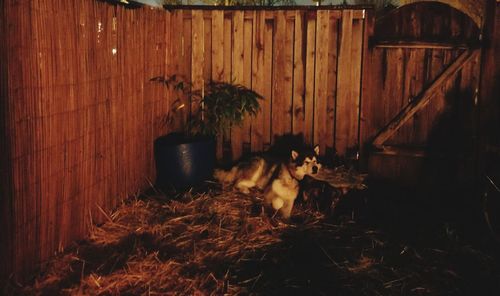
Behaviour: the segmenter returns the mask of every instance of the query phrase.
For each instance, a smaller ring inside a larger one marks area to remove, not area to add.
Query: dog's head
[[[317,145],[312,149],[304,149],[299,152],[295,150],[291,150],[291,158],[295,168],[295,172],[294,173],[296,178],[300,180],[306,175],[314,175],[318,173],[321,167],[321,165],[318,160],[319,154],[319,146]]]

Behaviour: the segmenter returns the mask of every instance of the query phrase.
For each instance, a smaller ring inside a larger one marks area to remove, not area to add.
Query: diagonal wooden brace
[[[427,105],[434,94],[436,89],[440,87],[458,72],[474,55],[477,50],[469,50],[471,49],[465,51],[434,80],[430,86],[401,110],[377,135],[372,142],[372,145],[377,148],[382,148],[383,144],[406,122],[416,114],[420,110]]]

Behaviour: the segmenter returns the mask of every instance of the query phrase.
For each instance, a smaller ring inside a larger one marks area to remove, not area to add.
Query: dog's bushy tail
[[[237,167],[235,166],[230,170],[228,171],[220,169],[215,169],[213,175],[216,180],[221,183],[231,183],[235,181],[235,179],[237,171]]]

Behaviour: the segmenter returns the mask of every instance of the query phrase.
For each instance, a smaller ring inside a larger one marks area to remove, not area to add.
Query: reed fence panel
[[[171,14],[165,11],[144,9],[130,10],[96,1],[2,1],[2,33],[1,66],[2,116],[2,154],[2,222],[1,240],[2,244],[2,276],[12,271],[25,275],[54,254],[87,235],[90,228],[107,220],[106,216],[121,200],[146,188],[154,177],[153,139],[166,132],[162,122],[169,107],[167,91],[161,85],[148,82],[149,77],[165,74],[170,56],[167,52],[170,36]]]

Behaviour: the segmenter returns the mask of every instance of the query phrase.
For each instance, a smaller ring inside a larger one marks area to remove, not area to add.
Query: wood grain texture
[[[192,54],[190,59],[191,67],[191,81],[192,87],[194,91],[201,91],[202,96],[204,93],[204,89],[205,83],[204,79],[205,49],[205,41],[203,11],[192,11],[192,24],[191,26],[192,30],[191,34],[192,46]],[[199,100],[191,97],[191,114],[194,115],[199,111]],[[208,64],[211,61],[207,61]]]
[[[253,25],[252,44],[253,51],[252,52],[252,69],[251,73],[252,87],[259,94],[263,95],[265,90],[264,61],[264,43],[265,21],[265,17],[264,12],[260,11],[255,13],[255,17]],[[265,124],[264,120],[264,110],[263,106],[264,102],[271,99],[265,97],[263,102],[261,100],[261,111],[256,116],[252,122],[251,139],[251,151],[263,151],[264,139],[264,128]]]
[[[254,48],[253,46],[253,21],[255,18],[252,11],[251,16],[253,18],[244,20],[243,29],[243,74],[242,85],[248,88],[252,89],[252,57]],[[251,128],[254,117],[249,116],[244,119],[242,129],[243,137],[243,151],[248,154],[251,144]]]
[[[212,70],[212,79],[216,81],[224,81],[224,19],[224,15],[223,11],[216,11],[218,10],[212,12],[212,36],[211,34],[212,42],[211,54]]]
[[[147,188],[155,178],[153,140],[167,132],[183,130],[191,112],[195,112],[197,104],[187,96],[149,80],[155,77],[174,74],[197,90],[209,79],[244,84],[264,96],[259,116],[247,122],[243,130],[233,129],[228,138],[218,138],[217,155],[219,159],[231,154],[235,160],[248,148],[256,152],[264,150],[272,144],[274,137],[288,133],[303,133],[308,144],[321,140],[324,149],[333,145],[336,95],[342,93],[336,80],[344,74],[337,69],[342,11],[329,9],[305,9],[207,10],[186,8],[169,11],[145,9],[130,10],[97,1],[54,1],[18,2],[7,0],[0,5],[0,26],[1,40],[10,46],[0,49],[0,91],[2,95],[0,131],[2,159],[0,170],[2,212],[1,224],[9,229],[0,235],[10,243],[1,246],[3,274],[13,271],[23,274],[33,270],[38,263],[66,247],[73,241],[85,237],[92,226],[105,220],[105,216],[125,198]],[[351,11],[351,19],[362,21],[363,11]],[[351,84],[344,81],[345,93],[352,91]],[[224,141],[231,146],[224,152]]]
[[[326,119],[325,137],[326,141],[325,150],[320,152],[332,158],[335,153],[335,132],[336,122],[335,118],[337,95],[337,77],[339,34],[339,26],[341,15],[339,15],[334,11],[329,11],[330,18],[329,22],[328,49],[327,94]],[[362,42],[360,41],[360,47]]]
[[[353,108],[352,104],[357,98],[352,97],[352,86],[351,81],[353,68],[351,67],[352,49],[352,27],[353,19],[351,10],[344,10],[342,13],[341,29],[338,62],[338,74],[337,81],[338,85],[336,111],[337,109],[337,114],[336,118],[337,122],[335,134],[335,147],[338,154],[344,155],[353,144],[355,125],[355,121],[352,115],[356,112]]]
[[[352,62],[350,91],[351,93],[351,101],[350,106],[351,112],[350,116],[351,116],[350,122],[351,122],[349,139],[350,157],[355,157],[356,159],[359,155],[359,119],[361,95],[361,79],[362,63],[363,29],[363,22],[358,19],[354,19],[353,22],[352,31],[351,62]]]
[[[204,85],[212,80],[212,23],[212,18],[210,13],[209,17],[204,17],[203,21],[204,25],[203,27],[204,43],[204,51],[203,49],[204,56],[203,71],[203,75]]]
[[[212,21],[210,31],[204,30],[205,47],[209,44],[206,39],[211,38],[212,54],[205,53],[204,77],[208,77],[207,63],[216,69],[222,67],[222,75],[220,69],[216,71],[223,80],[244,85],[255,90],[264,96],[261,113],[253,120],[247,119],[242,127],[234,127],[227,141],[231,144],[231,157],[236,160],[248,150],[260,151],[269,146],[276,137],[289,133],[302,134],[307,144],[320,143],[322,153],[334,153],[335,137],[339,136],[348,145],[339,153],[343,156],[348,149],[356,150],[358,144],[360,83],[361,79],[361,66],[364,35],[364,13],[359,10],[349,10],[348,14],[339,10],[314,10],[232,11],[212,10],[203,12],[205,27]],[[195,19],[197,12],[184,10],[183,25],[191,27],[194,35],[197,25]],[[341,45],[341,34],[345,29],[344,54],[341,64],[338,51]],[[219,43],[223,49],[221,54],[214,49],[215,42]],[[347,16],[349,20],[342,27],[343,16]],[[189,37],[183,36],[183,40],[193,40],[193,36]],[[194,43],[191,47],[194,55],[196,50]],[[194,62],[192,71],[198,71]],[[218,158],[223,157],[219,147]],[[337,116],[341,119],[342,123],[338,124]],[[217,59],[212,62],[205,59]],[[181,48],[186,51],[184,43]],[[339,79],[342,85],[338,85]],[[341,109],[337,108],[340,103]]]
[[[293,90],[293,103],[292,111],[293,109],[292,120],[292,133],[297,134],[305,134],[305,45],[306,41],[305,39],[307,35],[305,23],[305,13],[302,11],[295,11],[294,36],[294,60],[293,69],[294,73]]]
[[[315,75],[316,43],[316,16],[311,13],[307,13],[306,16],[306,54],[305,77],[305,84],[304,121],[305,130],[304,131],[305,144],[313,145],[314,138],[313,140],[314,132],[313,134],[314,106]]]
[[[264,71],[262,75],[264,76],[264,84],[263,95],[265,99],[261,104],[261,110],[263,117],[264,122],[263,135],[263,139],[264,149],[268,148],[271,143],[271,104],[273,97],[273,48],[274,42],[273,38],[274,34],[274,29],[273,22],[265,21],[264,34]]]
[[[284,11],[277,11],[274,23],[275,32],[274,33],[273,72],[273,78],[272,111],[271,127],[272,135],[272,141],[277,137],[291,132],[291,112],[292,72],[292,41],[289,34],[293,32],[293,28],[288,29]]]
[[[365,143],[425,87],[429,86],[463,49],[459,48],[477,41],[479,29],[467,16],[448,7],[431,3],[402,8],[373,27],[362,23],[373,20],[370,11],[296,8],[292,9],[198,10],[190,8],[166,11],[144,9],[128,10],[97,1],[20,1],[6,0],[0,6],[0,41],[8,46],[0,49],[0,124],[1,228],[1,240],[8,239],[8,244],[0,244],[1,275],[13,271],[25,274],[57,251],[63,250],[71,241],[84,237],[91,226],[105,220],[100,208],[109,213],[122,199],[146,188],[155,176],[151,142],[163,133],[182,129],[189,115],[192,101],[149,81],[151,77],[176,74],[199,88],[209,79],[240,83],[252,88],[264,96],[261,113],[252,122],[251,129],[239,133],[234,129],[230,140],[235,158],[243,154],[244,145],[249,144],[253,152],[268,148],[275,135],[303,132],[306,143],[320,142],[325,153],[333,143],[341,156],[358,145],[358,137]],[[438,104],[415,114],[397,137],[400,144],[425,144],[433,123],[446,107],[443,93],[456,94],[459,115],[471,122],[476,116],[466,112],[468,105],[474,110],[477,96],[473,94],[479,83],[479,54],[475,53],[442,89],[434,89]],[[165,117],[175,103],[185,105],[173,125],[165,126]],[[369,48],[370,30],[375,30],[376,40],[387,41],[384,48]],[[405,161],[401,159],[395,161],[394,175],[405,173]],[[218,158],[223,157],[223,139],[219,139]],[[383,158],[379,158],[378,169],[387,166]],[[422,22],[425,12],[429,21]],[[361,119],[361,133],[357,135]]]
[[[231,82],[237,84],[243,84],[244,80],[244,13],[241,11],[235,11],[233,15],[232,34],[232,73]],[[244,138],[243,133],[243,127],[237,126],[233,126],[231,129],[231,145],[232,159],[236,160],[242,157],[243,151],[243,142]]]
[[[211,42],[212,46],[211,49],[211,67],[212,71],[211,75],[211,79],[215,81],[224,81],[224,48],[225,50],[224,41],[224,12],[219,10],[213,10],[212,13],[212,17],[211,22],[212,26],[211,31]],[[218,135],[217,139],[216,148],[216,155],[217,159],[223,159],[223,149],[224,139],[223,135]]]
[[[320,151],[325,151],[327,143],[328,144],[333,147],[333,138],[329,139],[327,137],[327,129],[333,129],[333,126],[328,126],[327,121],[328,112],[327,114],[329,85],[328,84],[328,59],[329,43],[324,41],[331,35],[330,30],[330,22],[329,11],[317,11],[316,34],[316,46],[315,73],[314,102],[314,128],[313,143],[320,146]]]
[[[361,169],[365,171],[368,167],[369,145],[371,138],[375,132],[373,126],[367,123],[372,118],[375,111],[375,100],[376,96],[375,91],[377,85],[374,81],[376,77],[380,77],[375,70],[375,52],[369,45],[369,40],[373,37],[375,26],[375,19],[373,11],[367,11],[364,27],[363,42],[363,48],[361,88],[361,99],[360,122],[360,159]]]
[[[192,44],[193,46],[192,40],[193,36],[192,31],[192,11],[183,11],[182,23],[183,23],[182,30],[183,28],[182,41],[181,45],[182,47],[182,55],[180,67],[180,72],[181,78],[188,82],[192,83]],[[183,99],[182,100],[185,105],[187,110],[186,115],[186,119],[193,114],[191,109],[194,105],[191,101],[191,97],[187,95],[182,95]],[[188,91],[195,90],[188,87]]]
[[[444,83],[460,70],[473,55],[471,51],[466,51],[459,56],[449,67],[434,80],[432,84],[421,93],[418,98],[412,100],[409,104],[405,106],[397,116],[393,118],[390,122],[376,137],[372,143],[376,146],[380,146],[391,136],[409,119],[418,111],[425,106],[434,95],[436,89],[442,87]]]

